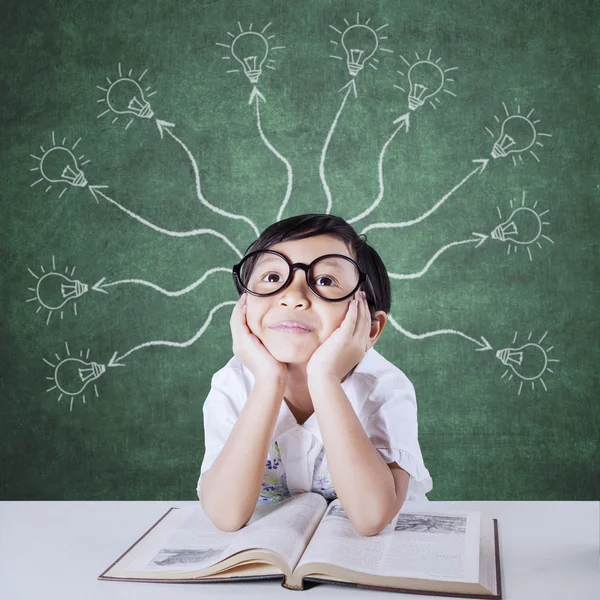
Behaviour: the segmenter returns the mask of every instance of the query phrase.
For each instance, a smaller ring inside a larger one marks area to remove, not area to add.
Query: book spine
[[[283,588],[291,590],[300,591],[304,590],[304,579],[301,580],[299,586],[291,584],[286,576],[284,576],[282,580],[281,585]]]

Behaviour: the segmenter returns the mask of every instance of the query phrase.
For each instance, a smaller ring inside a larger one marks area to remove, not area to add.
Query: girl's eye
[[[335,286],[336,284],[335,280],[331,277],[327,276],[318,276],[314,281],[315,284],[318,285],[320,280],[324,280],[326,282],[332,282],[330,283],[325,283],[324,285],[329,287],[330,286]]]
[[[281,276],[279,273],[273,272],[270,272],[266,273],[262,276],[261,281],[265,281],[265,278],[267,278],[266,282],[271,283],[276,283],[280,281]]]

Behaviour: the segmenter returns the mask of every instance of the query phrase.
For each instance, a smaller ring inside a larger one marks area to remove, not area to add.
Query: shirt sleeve
[[[384,389],[377,390],[381,400],[375,404],[375,410],[366,422],[365,430],[369,438],[386,463],[396,462],[400,467],[409,473],[410,479],[407,500],[427,500],[426,493],[432,490],[433,486],[431,476],[424,464],[418,438],[418,427],[416,398],[414,388],[406,377],[403,381],[395,377],[390,385],[386,385]]]
[[[197,485],[197,493],[199,498],[200,478],[210,468],[226,442],[238,418],[241,404],[242,386],[239,380],[235,376],[237,371],[227,365],[212,376],[211,387],[203,406],[203,420],[205,449]]]

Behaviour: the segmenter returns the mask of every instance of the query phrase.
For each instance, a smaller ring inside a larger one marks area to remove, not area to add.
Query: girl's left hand
[[[318,347],[311,357],[307,365],[307,377],[312,378],[331,378],[338,382],[357,364],[362,360],[368,348],[371,323],[370,312],[366,300],[360,291],[355,294],[356,303],[351,300],[344,319],[340,326]]]

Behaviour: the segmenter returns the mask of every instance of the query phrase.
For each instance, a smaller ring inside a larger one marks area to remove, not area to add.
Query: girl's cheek
[[[336,328],[342,325],[343,322],[347,314],[350,307],[350,303],[348,302],[349,303],[344,302],[342,310],[337,314],[336,319]]]

